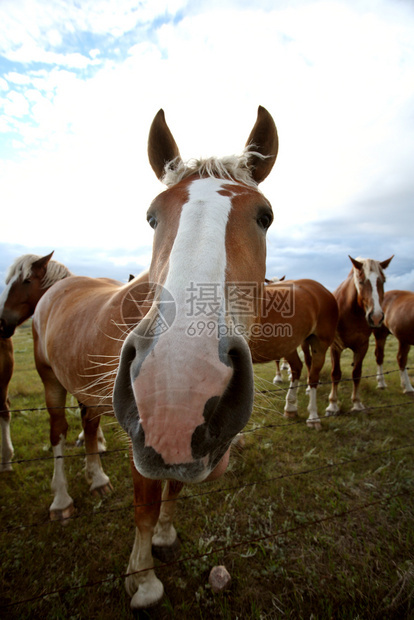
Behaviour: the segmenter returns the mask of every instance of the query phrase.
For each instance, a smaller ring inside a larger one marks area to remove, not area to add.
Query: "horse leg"
[[[296,350],[288,358],[286,358],[290,366],[292,375],[288,391],[287,393],[284,411],[284,417],[289,418],[295,418],[297,414],[297,391],[302,368],[303,365]]]
[[[100,453],[106,451],[107,447],[106,440],[103,433],[101,426],[99,426],[97,432],[98,450]],[[79,435],[75,443],[76,447],[83,447],[85,438],[84,430],[82,430]],[[78,405],[81,412],[83,406],[78,400]]]
[[[386,339],[389,333],[389,331],[384,327],[382,327],[374,330],[375,344],[375,355],[377,367],[377,372],[376,376],[377,382],[377,389],[385,389],[387,386],[384,377],[383,371],[384,351]]]
[[[310,361],[308,368],[309,373],[308,377],[309,397],[308,411],[309,416],[306,422],[309,428],[321,429],[321,424],[317,408],[317,387],[319,383],[319,377],[325,361],[327,346],[321,339],[314,335],[312,335],[306,343],[306,351],[304,346],[305,360],[307,364]]]
[[[274,378],[273,379],[273,384],[279,384],[283,382],[283,381],[280,368],[280,362],[279,360],[275,360],[276,368],[276,373]]]
[[[11,463],[14,453],[13,445],[12,444],[10,430],[11,414],[9,408],[9,400],[6,394],[7,390],[1,390],[0,399],[0,423],[2,434],[2,456],[0,466],[0,472],[12,471],[12,463]]]
[[[332,383],[331,391],[329,397],[329,404],[325,412],[325,416],[329,416],[338,414],[340,410],[338,403],[338,386],[341,379],[342,374],[340,364],[341,351],[338,347],[331,346],[331,359],[332,369],[331,373]]]
[[[152,552],[152,540],[160,512],[161,490],[161,482],[145,478],[139,474],[134,465],[131,458],[131,464],[134,492],[134,499],[136,532],[135,539],[127,570],[129,574],[126,578],[125,585],[127,592],[131,598],[131,609],[137,609],[150,607],[159,603],[162,598],[164,590],[163,585],[153,571],[154,563]]]
[[[11,439],[10,426],[11,419],[10,406],[8,395],[8,387],[12,377],[14,364],[13,349],[13,344],[11,338],[7,339],[0,338],[0,423],[2,435],[2,450],[0,468],[0,472],[12,471],[12,465],[11,463],[14,453],[13,447]]]
[[[403,393],[408,394],[414,397],[414,389],[410,381],[406,367],[407,363],[408,355],[410,349],[410,345],[400,341],[397,356],[397,361],[399,366],[400,372],[400,376],[401,386],[403,389]]]
[[[68,492],[68,487],[64,467],[64,450],[68,427],[68,425],[65,414],[66,390],[60,383],[55,376],[51,369],[48,371],[39,371],[41,377],[44,384],[45,392],[45,398],[50,418],[50,439],[54,457],[54,470],[51,487],[54,494],[54,498],[49,510],[51,520],[67,519],[74,513],[73,500]]]
[[[352,376],[353,382],[352,401],[353,405],[352,406],[351,411],[363,411],[365,408],[359,397],[359,387],[362,371],[362,366],[363,360],[368,350],[368,341],[360,347],[358,351],[354,351],[353,368]]]
[[[304,354],[305,363],[308,371],[308,378],[309,376],[312,363],[312,356],[310,350],[310,346],[308,342],[304,341],[302,345],[302,350]],[[310,396],[310,387],[308,382],[308,385],[306,389],[306,394]]]
[[[152,549],[153,555],[163,562],[170,562],[175,560],[179,557],[181,545],[173,524],[173,519],[176,508],[176,500],[183,486],[182,482],[170,480],[166,482],[162,495],[162,501],[159,518],[155,528],[154,535],[152,539]]]
[[[89,408],[84,405],[80,405],[81,411],[86,457],[85,475],[88,483],[90,483],[90,491],[95,495],[106,495],[112,490],[112,486],[108,477],[103,470],[99,453],[99,447],[100,413],[93,407]]]

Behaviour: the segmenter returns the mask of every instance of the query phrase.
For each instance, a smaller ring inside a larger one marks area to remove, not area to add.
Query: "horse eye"
[[[268,213],[263,213],[257,218],[257,222],[260,227],[265,231],[269,228],[273,220],[272,214]]]
[[[147,217],[147,221],[151,227],[152,229],[153,227],[154,231],[157,225],[157,221],[156,218],[152,215],[148,215]]]

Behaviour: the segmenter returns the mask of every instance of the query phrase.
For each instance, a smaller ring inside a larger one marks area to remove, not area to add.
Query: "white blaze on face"
[[[183,205],[177,235],[170,255],[169,270],[165,286],[177,301],[185,294],[190,280],[194,283],[198,282],[213,283],[224,287],[224,281],[226,265],[226,254],[225,239],[227,222],[231,208],[231,198],[218,193],[224,183],[231,184],[215,178],[206,178],[194,181],[189,187],[189,201]]]
[[[381,306],[378,290],[378,282],[379,274],[372,270],[369,275],[369,280],[371,284],[372,290],[372,313],[373,317],[379,316],[382,317],[383,313]]]
[[[377,319],[381,322],[383,316],[383,312],[378,291],[378,281],[381,275],[379,266],[376,261],[371,260],[358,257],[356,260],[362,263],[365,279],[371,283],[371,302],[369,312],[373,321]],[[354,280],[356,288],[359,294],[361,294],[360,286],[355,268],[354,268]]]
[[[143,429],[145,433],[145,445],[153,448],[169,465],[193,462],[191,442],[195,429],[205,422],[204,413],[206,403],[212,398],[222,396],[234,371],[219,358],[219,343],[217,331],[211,328],[224,313],[224,291],[226,264],[226,228],[231,207],[231,197],[218,193],[223,185],[231,182],[212,178],[196,179],[189,187],[189,200],[183,205],[178,229],[169,260],[169,269],[164,287],[174,298],[176,305],[176,315],[173,325],[161,335],[150,353],[144,360],[134,384],[134,392]],[[202,303],[196,308],[190,301],[192,295],[199,296],[204,291],[215,291],[215,311],[201,309]]]

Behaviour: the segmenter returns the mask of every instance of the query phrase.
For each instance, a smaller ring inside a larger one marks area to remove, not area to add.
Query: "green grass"
[[[305,427],[307,399],[303,387],[299,393],[300,414],[297,422],[282,418],[286,381],[280,390],[272,385],[274,364],[255,366],[257,394],[253,416],[246,429],[244,449],[234,448],[228,473],[218,482],[186,487],[178,504],[176,525],[182,544],[182,557],[188,561],[156,570],[165,587],[165,599],[157,609],[139,614],[143,618],[247,619],[283,618],[344,619],[414,618],[414,467],[414,402],[401,393],[398,371],[387,375],[388,390],[377,391],[375,377],[363,379],[361,387],[362,400],[369,410],[350,415],[351,383],[344,381],[339,388],[344,415],[323,419],[321,432]],[[78,411],[68,410],[69,432],[66,467],[70,490],[76,506],[75,518],[66,526],[48,521],[52,468],[48,416],[44,406],[42,386],[33,367],[31,330],[23,326],[14,337],[16,365],[10,389],[11,407],[22,411],[13,414],[12,433],[16,460],[38,459],[15,464],[13,472],[0,475],[1,530],[0,606],[32,598],[36,599],[17,606],[4,607],[0,612],[2,618],[90,618],[103,619],[132,617],[123,581],[134,536],[131,481],[125,439],[112,418],[102,420],[109,451],[102,461],[114,487],[111,496],[99,499],[90,496],[83,472],[82,450],[74,446],[81,427]],[[225,564],[233,579],[230,588],[222,594],[213,594],[208,584],[209,571],[216,564]],[[326,363],[318,390],[318,409],[322,416],[328,401],[330,363]],[[396,371],[396,341],[388,339],[385,370]],[[363,374],[374,375],[376,370],[372,346],[364,363]],[[351,377],[350,352],[343,354],[344,379]]]

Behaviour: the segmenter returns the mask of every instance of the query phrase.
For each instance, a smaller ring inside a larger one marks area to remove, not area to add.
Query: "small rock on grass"
[[[230,586],[231,581],[231,577],[225,566],[221,565],[213,567],[210,573],[209,578],[209,583],[213,592],[217,593],[221,592]]]

